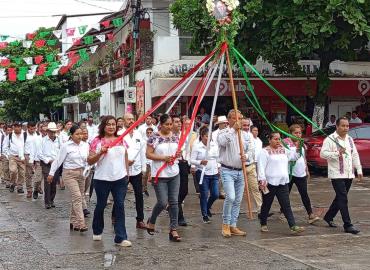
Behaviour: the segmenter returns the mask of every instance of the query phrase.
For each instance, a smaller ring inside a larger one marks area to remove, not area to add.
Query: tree
[[[0,83],[0,99],[5,102],[2,114],[3,120],[33,120],[38,119],[40,113],[50,116],[54,112],[62,108],[62,99],[67,95],[65,90],[73,87],[72,75],[68,74],[67,75],[49,76],[44,75],[36,76],[32,80],[17,81],[15,82],[7,81]],[[1,50],[1,54],[8,57],[12,60],[10,67],[17,68],[18,72],[20,67],[28,67],[22,60],[17,63],[14,59],[26,57],[34,57],[38,55],[43,55],[45,59],[47,55],[55,55],[60,52],[57,47],[44,46],[40,48],[33,46],[29,48],[25,48],[21,45],[16,46],[10,45],[6,48]],[[52,39],[52,29],[39,28],[35,40],[42,39]],[[50,36],[44,36],[46,32],[50,32]],[[55,61],[51,60],[49,65]]]
[[[240,0],[240,12],[244,16],[239,25],[239,30],[235,40],[236,47],[253,62],[259,56],[272,63],[277,70],[281,72],[290,73],[299,71],[298,60],[310,58],[317,58],[320,62],[320,67],[316,75],[317,87],[315,103],[322,106],[325,102],[327,90],[330,86],[329,69],[330,63],[337,59],[345,61],[354,60],[363,52],[370,39],[370,0],[329,0],[325,1],[309,0],[281,0],[277,1],[249,0]],[[205,6],[205,0],[176,0],[171,7],[175,26],[189,32],[193,35],[191,48],[206,51],[211,50],[218,38],[218,34],[215,30],[214,20],[207,12]]]

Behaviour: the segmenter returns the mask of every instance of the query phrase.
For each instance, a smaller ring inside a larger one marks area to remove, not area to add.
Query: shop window
[[[370,139],[370,127],[362,127],[364,128],[360,128],[356,129],[357,137],[359,139]]]

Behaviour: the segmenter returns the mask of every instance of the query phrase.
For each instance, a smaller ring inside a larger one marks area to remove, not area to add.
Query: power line
[[[115,12],[115,10],[113,10],[97,5],[85,2],[86,1],[78,0],[73,0],[73,1],[83,4],[94,7],[102,9],[109,11]]]

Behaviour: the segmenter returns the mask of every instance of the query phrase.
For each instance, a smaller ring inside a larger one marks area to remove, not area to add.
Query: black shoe
[[[329,220],[331,221],[327,220],[324,216],[323,220],[326,222],[327,222],[328,226],[333,228],[337,228],[338,227],[334,222],[333,220]]]
[[[186,223],[185,219],[181,219],[183,220],[179,220],[178,223],[179,226],[185,226],[183,227],[187,226],[187,221]]]
[[[45,204],[45,208],[47,209],[51,209],[52,205],[51,207],[51,204]]]
[[[208,216],[204,216],[202,217],[203,223],[208,224],[211,222]]]
[[[24,190],[22,189],[18,189],[17,192],[19,194],[24,194]]]
[[[50,206],[53,208],[55,208],[56,207],[53,201]]]
[[[84,217],[88,217],[88,216],[90,213],[91,212],[87,209],[83,209],[83,211]]]
[[[36,199],[34,200],[38,199],[38,191],[34,190],[36,191],[33,191],[33,199]]]
[[[6,188],[10,188],[12,186],[10,184],[6,184]]]
[[[359,233],[360,231],[352,226],[349,227],[344,229],[345,232],[348,233],[355,234],[355,235]]]
[[[149,196],[149,195],[148,191],[144,191],[144,193],[148,198]]]
[[[9,190],[10,192],[14,192],[15,188],[15,186],[13,183],[11,186],[10,184]]]
[[[269,213],[268,216],[269,217],[273,216],[275,214],[273,213]]]
[[[209,209],[207,215],[209,218],[212,218],[213,214]]]

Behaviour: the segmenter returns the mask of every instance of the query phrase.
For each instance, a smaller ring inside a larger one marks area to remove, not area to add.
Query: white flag
[[[106,35],[98,35],[95,37],[101,41],[101,42],[105,42],[106,37],[104,36]]]
[[[29,74],[35,74],[38,67],[38,65],[32,65],[28,73]]]
[[[92,29],[97,29],[95,30],[100,31],[100,23],[97,23],[93,24],[90,26]]]
[[[59,40],[60,36],[61,38],[62,30],[54,30],[53,33]]]
[[[30,48],[32,44],[32,41],[26,40],[24,40],[22,44],[24,48]]]
[[[90,49],[90,50],[93,55],[96,51],[98,47],[98,45],[93,45],[95,46],[91,46]]]
[[[26,74],[27,81],[28,80],[30,80],[34,78],[35,74],[31,74],[30,73]]]
[[[0,68],[0,81],[6,81],[6,77],[5,70],[3,67],[1,70]]]
[[[55,76],[59,74],[59,71],[61,67],[60,65],[59,67],[53,70],[52,75]]]
[[[26,57],[22,59],[26,62],[27,65],[32,65],[33,63],[33,58],[31,57]]]

